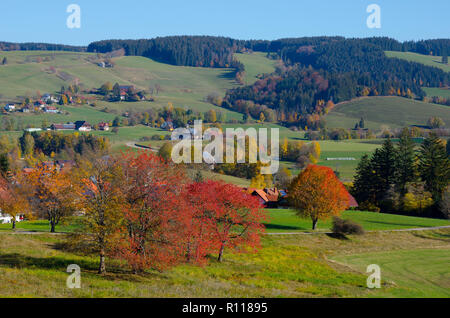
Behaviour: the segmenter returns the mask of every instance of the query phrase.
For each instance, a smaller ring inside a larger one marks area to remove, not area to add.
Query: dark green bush
[[[350,220],[348,220],[342,219],[338,217],[334,217],[333,220],[332,224],[332,229],[333,233],[338,234],[344,235],[347,234],[353,234],[360,235],[364,234],[364,230],[362,226],[359,224]]]

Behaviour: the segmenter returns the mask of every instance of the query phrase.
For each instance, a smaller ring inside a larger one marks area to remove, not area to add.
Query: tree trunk
[[[99,254],[99,258],[100,262],[99,267],[98,274],[100,274],[102,275],[106,273],[105,256],[105,254],[104,249],[101,249]]]
[[[226,244],[222,243],[219,251],[218,261],[221,262],[222,262],[224,249],[225,245]]]
[[[316,217],[315,219],[311,220],[313,221],[312,226],[312,230],[315,230],[316,228],[316,227],[318,220]]]
[[[51,228],[51,233],[55,233],[55,222],[53,221],[50,222]]]
[[[16,220],[14,216],[12,219],[12,229],[15,229],[16,227]]]

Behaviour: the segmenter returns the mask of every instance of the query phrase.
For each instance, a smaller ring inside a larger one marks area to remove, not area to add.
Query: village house
[[[165,121],[165,122],[161,124],[160,128],[163,129],[170,131],[173,131],[174,130],[174,126],[172,121]]]
[[[75,130],[76,127],[74,123],[69,123],[65,124],[52,124],[51,127],[52,130],[57,130],[55,131],[64,130]]]
[[[4,108],[5,110],[10,112],[15,111],[16,107],[16,105],[11,103],[9,104],[7,104]]]
[[[48,94],[44,94],[41,99],[43,101],[46,103],[57,103],[59,100],[55,97],[53,95],[46,93]]]
[[[98,124],[98,129],[104,131],[108,131],[109,129],[109,124],[107,123],[102,122]]]
[[[59,111],[56,107],[52,106],[47,106],[44,108],[44,112],[49,113],[58,113]]]
[[[86,121],[76,121],[75,124],[75,129],[79,131],[83,131],[87,132],[92,130],[92,126]]]
[[[46,103],[42,100],[37,100],[34,104],[35,107],[42,109],[46,107]]]

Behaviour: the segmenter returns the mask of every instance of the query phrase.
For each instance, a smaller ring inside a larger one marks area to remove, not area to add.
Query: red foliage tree
[[[128,153],[123,155],[123,170],[126,181],[122,189],[128,202],[124,210],[124,216],[126,224],[126,230],[123,234],[123,238],[117,249],[117,257],[125,259],[135,272],[141,272],[149,267],[160,270],[176,264],[184,259],[185,247],[185,230],[189,221],[189,215],[182,195],[185,182],[184,172],[173,164],[168,163],[149,152],[141,152],[136,155]]]
[[[254,248],[259,247],[260,241],[260,236],[264,231],[264,226],[261,222],[266,219],[265,213],[257,199],[236,186],[216,181],[208,181],[189,185],[186,194],[189,203],[191,214],[191,222],[189,230],[190,238],[188,255],[197,261],[201,261],[205,255],[214,251],[218,251],[218,261],[222,260],[225,247],[233,249],[243,246]]]

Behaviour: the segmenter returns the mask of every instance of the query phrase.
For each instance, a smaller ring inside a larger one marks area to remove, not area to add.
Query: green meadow
[[[245,77],[245,84],[250,85],[254,83],[258,79],[258,75],[269,74],[275,71],[275,67],[276,61],[267,58],[265,53],[259,52],[252,52],[254,53],[235,54],[235,56],[240,62],[244,64],[246,76]]]
[[[442,56],[438,56],[426,55],[410,52],[388,51],[384,51],[387,57],[397,58],[419,63],[439,68],[447,72],[450,72],[450,64],[442,64]]]
[[[429,118],[434,116],[442,118],[448,127],[450,124],[450,108],[446,106],[422,102],[400,97],[366,97],[338,104],[325,118],[327,123],[327,127],[333,128],[353,128],[360,119],[364,118],[366,128],[373,129],[380,129],[380,127],[399,128],[412,125],[426,125]]]

